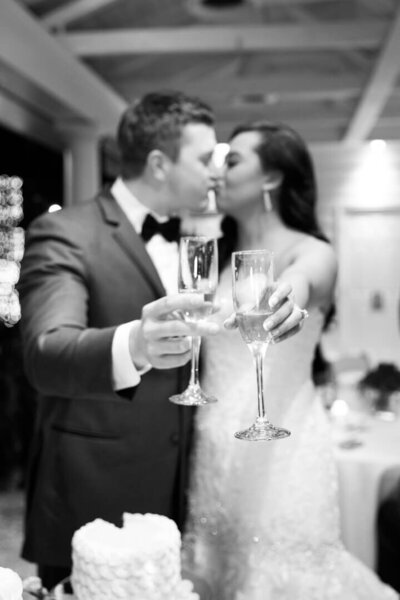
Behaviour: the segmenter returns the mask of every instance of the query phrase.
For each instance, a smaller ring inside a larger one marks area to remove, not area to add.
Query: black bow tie
[[[152,237],[154,235],[158,233],[162,235],[167,241],[176,241],[179,239],[180,227],[180,219],[176,217],[172,218],[165,222],[160,223],[150,214],[148,214],[145,219],[142,228],[141,236],[145,242],[149,241]]]

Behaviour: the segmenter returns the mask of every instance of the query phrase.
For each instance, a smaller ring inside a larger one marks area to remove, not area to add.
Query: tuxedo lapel
[[[113,226],[112,235],[121,248],[137,266],[141,271],[144,277],[152,287],[157,296],[164,296],[166,292],[155,267],[151,259],[146,250],[144,242],[134,229],[122,210],[119,206],[110,192],[106,192],[97,197],[105,220],[109,225]]]

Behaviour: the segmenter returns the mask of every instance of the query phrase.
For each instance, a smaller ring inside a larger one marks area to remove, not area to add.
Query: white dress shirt
[[[150,369],[151,365],[141,366],[133,364],[129,351],[129,339],[132,328],[137,331],[140,325],[139,319],[118,326],[113,337],[112,348],[112,369],[114,390],[119,390],[139,385],[141,375]],[[146,249],[159,275],[167,294],[177,293],[178,257],[178,242],[168,242],[161,234],[155,234],[146,244]],[[121,178],[117,178],[111,188],[111,193],[137,233],[140,235],[145,218],[150,211],[144,206],[139,201],[129,190]],[[153,213],[153,217],[159,221],[168,220]]]

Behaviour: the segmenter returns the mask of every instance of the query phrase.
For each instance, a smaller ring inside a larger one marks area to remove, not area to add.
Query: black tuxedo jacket
[[[169,395],[183,390],[187,382],[187,369],[151,370],[143,376],[139,385],[123,394],[114,393],[112,385],[111,346],[115,328],[121,323],[140,318],[142,306],[166,294],[142,241],[110,194],[106,193],[78,206],[43,216],[32,223],[28,231],[19,287],[22,310],[21,326],[27,375],[39,394],[27,497],[26,527],[23,557],[41,564],[67,566],[71,563],[71,537],[78,527],[98,517],[120,525],[123,512],[152,512],[167,515],[181,524],[183,519],[185,462],[190,436],[192,409],[177,407],[168,401]]]

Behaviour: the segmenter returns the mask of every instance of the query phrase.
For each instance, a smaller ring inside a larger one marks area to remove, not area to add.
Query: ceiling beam
[[[309,24],[314,23],[318,23],[318,19],[303,4],[303,0],[299,0],[302,2],[302,7],[299,7],[294,4],[290,6],[290,14],[297,19],[298,23],[307,23]],[[343,58],[351,64],[353,64],[357,67],[364,68],[367,64],[367,60],[361,52],[357,49],[351,49],[351,52],[347,52]]]
[[[289,123],[306,120],[312,122],[316,120],[321,120],[334,118],[341,119],[344,125],[348,120],[348,111],[344,109],[332,111],[329,106],[320,105],[317,112],[315,105],[311,103],[299,103],[294,106],[290,104],[282,108],[280,105],[276,105],[248,104],[240,106],[214,106],[214,111],[217,123],[222,120],[241,122],[243,114],[245,121],[267,118],[271,120],[282,121]]]
[[[81,56],[102,56],[159,53],[196,53],[283,50],[346,50],[353,48],[374,49],[379,46],[388,26],[387,21],[352,21],[326,23],[279,26],[239,26],[213,27],[141,28],[63,33],[56,36],[74,53]]]
[[[9,67],[0,59],[0,90],[4,91],[9,99],[12,99],[26,107],[30,111],[38,116],[42,116],[45,120],[54,122],[59,120],[72,119],[77,119],[77,113],[68,109],[62,101],[58,101],[54,96],[44,92],[43,88],[38,86],[32,81],[20,75],[13,69]]]
[[[161,89],[168,88],[181,89],[186,92],[195,95],[219,98],[225,103],[228,96],[232,101],[235,96],[241,97],[247,93],[270,96],[269,100],[273,101],[272,95],[278,100],[289,101],[299,99],[344,99],[357,97],[362,89],[362,85],[359,77],[351,76],[335,76],[324,74],[319,74],[313,77],[309,76],[288,77],[284,75],[266,73],[264,76],[230,77],[218,77],[202,78],[194,81],[177,78],[157,79],[157,87]],[[154,89],[154,79],[146,79],[136,78],[133,83],[127,82],[126,87],[121,83],[120,89],[124,95],[132,95],[132,90],[136,97]]]
[[[75,20],[86,16],[105,6],[120,1],[118,0],[75,0],[64,6],[59,7],[48,12],[41,20],[48,28],[58,28],[63,27]]]
[[[0,11],[0,58],[6,65],[31,82],[72,111],[80,118],[94,123],[98,128],[100,133],[114,131],[126,103],[97,76],[82,64],[53,38],[28,11],[19,6],[15,0],[1,0]]]
[[[399,7],[396,17],[376,62],[371,76],[359,101],[343,139],[344,142],[353,142],[365,140],[374,127],[385,105],[393,90],[400,72],[400,9]]]

